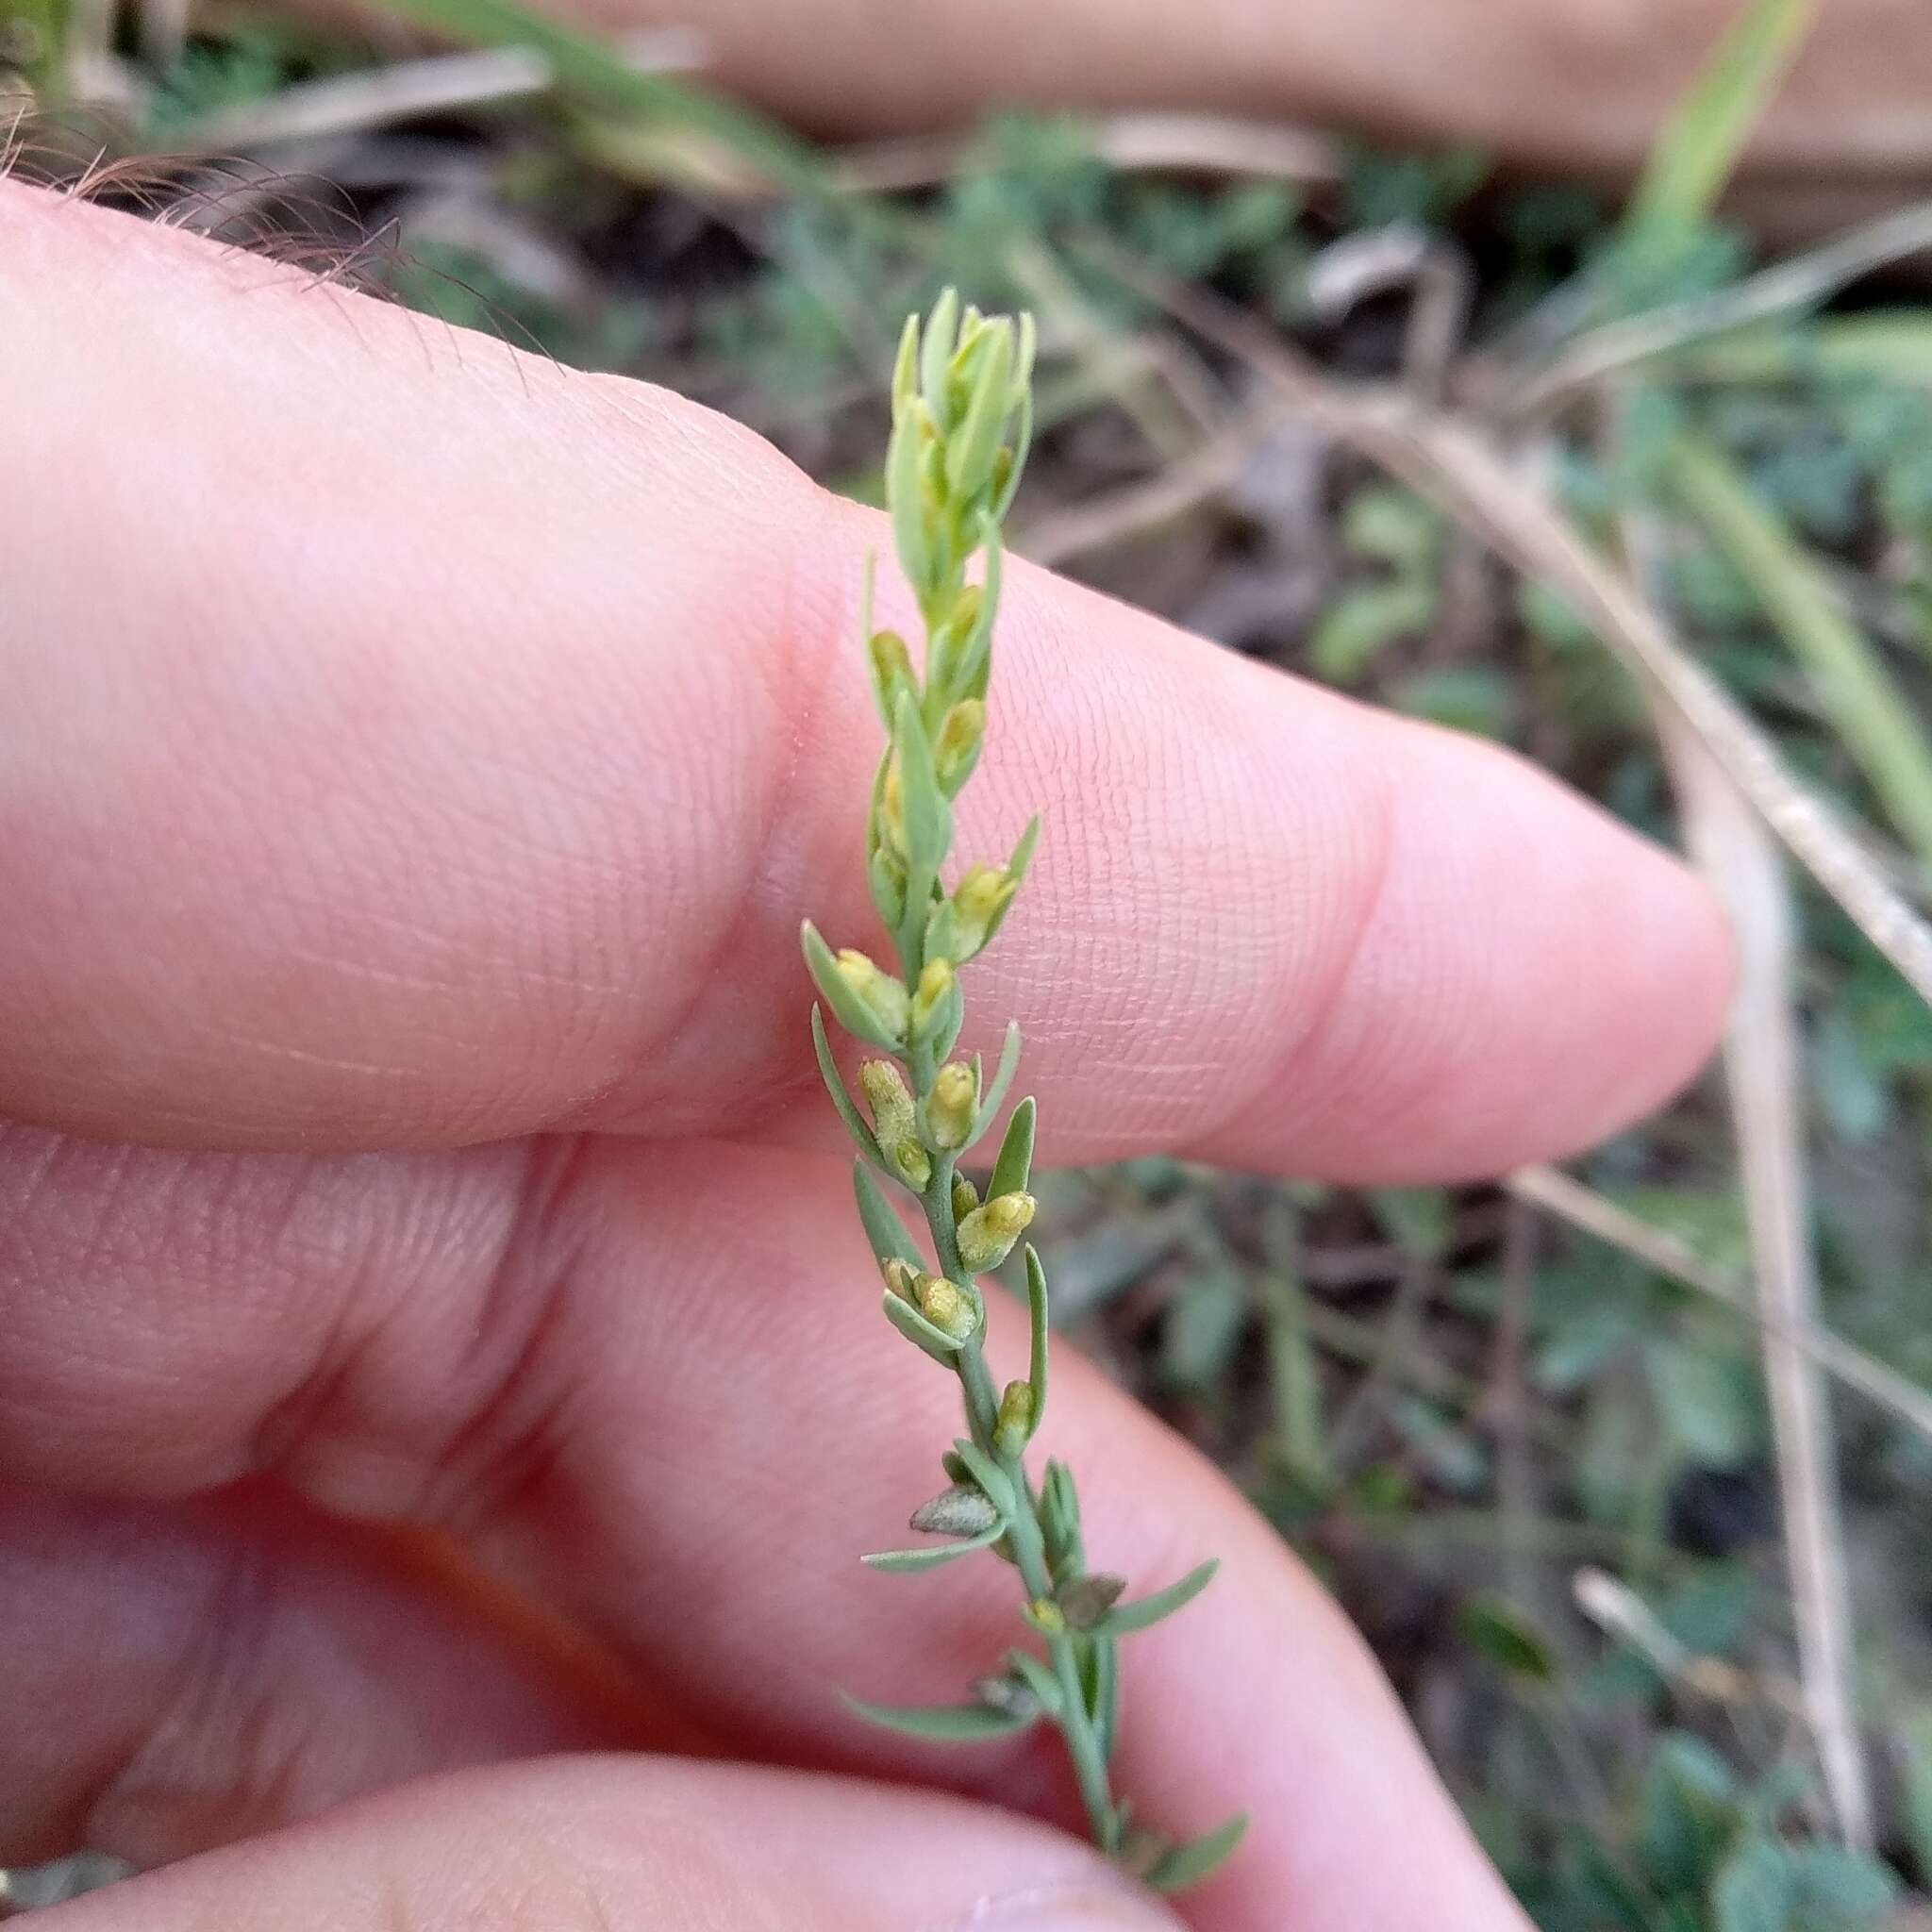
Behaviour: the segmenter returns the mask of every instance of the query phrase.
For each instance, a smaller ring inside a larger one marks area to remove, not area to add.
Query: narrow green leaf
[[[1218,1557],[1205,1562],[1176,1583],[1164,1590],[1115,1607],[1095,1626],[1096,1635],[1119,1636],[1144,1629],[1178,1611],[1201,1593],[1211,1582],[1220,1566]]]
[[[984,558],[979,606],[973,626],[955,653],[948,700],[974,696],[984,702],[990,686],[992,633],[1002,593],[1004,542],[998,524],[990,522],[984,525],[983,541]]]
[[[1041,1521],[1049,1566],[1057,1584],[1080,1571],[1085,1560],[1078,1493],[1068,1466],[1058,1458],[1049,1458],[1041,1490]]]
[[[820,1006],[814,1002],[810,1023],[816,1060],[828,1093],[844,1124],[863,1156],[872,1162],[883,1168],[884,1160],[871,1128],[850,1096],[830,1050]]]
[[[956,288],[946,287],[934,304],[924,326],[921,351],[921,383],[924,401],[935,422],[943,426],[947,421],[946,377],[958,344],[959,300]]]
[[[990,329],[974,370],[973,388],[960,426],[947,439],[946,474],[948,487],[956,500],[967,501],[978,495],[991,475],[1010,408],[1014,344],[1009,325]]]
[[[920,404],[916,398],[903,409],[895,410],[885,469],[886,491],[897,555],[908,581],[921,597],[926,593],[933,573],[933,556],[928,536],[920,470],[924,431]]]
[[[1654,143],[1623,224],[1626,242],[1681,229],[1708,217],[1817,15],[1819,0],[1757,0],[1728,32]]]
[[[998,499],[988,513],[988,522],[995,527],[1003,524],[1016,494],[1029,455],[1034,427],[1034,405],[1030,387],[1020,395],[1016,410],[1011,466],[1007,481]]]
[[[915,1738],[950,1742],[991,1740],[1016,1735],[1037,1721],[1037,1714],[998,1712],[981,1705],[914,1707],[879,1707],[841,1692],[843,1702],[854,1714],[876,1726]]]
[[[1015,883],[1016,891],[988,924],[987,935],[984,944],[990,945],[1018,899],[1018,886],[1023,883],[1038,844],[1041,824],[1041,816],[1037,813],[1027,825],[1008,860],[1008,870]]]
[[[901,1259],[923,1271],[929,1271],[929,1263],[922,1257],[908,1230],[879,1188],[863,1162],[854,1162],[854,1189],[859,1216],[876,1258],[882,1263],[892,1258]]]
[[[801,927],[801,943],[808,971],[824,1002],[846,1029],[870,1043],[895,1052],[900,1044],[839,972],[835,958],[812,923],[807,920]]]
[[[942,1061],[950,1056],[962,1027],[964,1016],[963,989],[957,977],[946,998],[935,1015],[935,1022],[932,1031],[933,1054],[936,1060]]]
[[[1021,1055],[1022,1037],[1017,1021],[1008,1021],[1001,1054],[991,1087],[981,1085],[982,1100],[972,1133],[966,1144],[969,1148],[983,1137],[1001,1107],[1015,1076]]]
[[[1002,1515],[1010,1518],[1017,1512],[1018,1501],[1013,1487],[1005,1472],[991,1457],[969,1440],[959,1439],[953,1443],[955,1452]]]
[[[891,390],[892,406],[895,416],[908,406],[918,393],[921,322],[917,313],[908,313],[903,325],[896,357]]]
[[[1117,1642],[1109,1637],[1091,1637],[1083,1647],[1091,1665],[1089,1708],[1104,1761],[1111,1762],[1118,1733],[1120,1707],[1120,1681]]]
[[[1004,1517],[988,1529],[969,1538],[923,1547],[866,1555],[861,1559],[867,1566],[887,1574],[914,1574],[934,1569],[990,1546],[1005,1533],[1007,1525]]]
[[[1525,1612],[1500,1592],[1480,1591],[1466,1599],[1457,1612],[1457,1624],[1464,1641],[1509,1675],[1538,1683],[1552,1683],[1557,1674],[1556,1658],[1547,1641]]]
[[[1024,1251],[1030,1318],[1029,1380],[1033,1401],[1033,1425],[1037,1429],[1045,1413],[1048,1391],[1050,1316],[1047,1284],[1043,1267],[1035,1246],[1027,1242]]]
[[[938,867],[951,844],[951,814],[936,774],[931,745],[913,693],[902,690],[893,729],[908,857],[913,865],[922,868]]]
[[[1301,1281],[1284,1270],[1268,1277],[1263,1291],[1268,1319],[1268,1352],[1270,1377],[1275,1410],[1275,1431],[1285,1460],[1297,1476],[1319,1493],[1328,1491],[1334,1479],[1324,1418],[1321,1378],[1308,1328],[1306,1295]]]
[[[1151,1889],[1172,1895],[1204,1881],[1234,1854],[1245,1833],[1248,1822],[1246,1814],[1238,1814],[1222,1826],[1186,1844],[1175,1846],[1164,1853],[1145,1874],[1143,1880]]]
[[[1029,1096],[1020,1101],[1010,1119],[987,1189],[987,1198],[991,1199],[1002,1194],[1026,1191],[1035,1137],[1036,1107],[1034,1099]]]
[[[1917,724],[1915,704],[1892,675],[1877,650],[1848,616],[1823,572],[1771,507],[1715,445],[1686,436],[1675,444],[1669,475],[1679,498],[1722,549],[1802,665],[1848,748],[1896,827],[1924,860],[1932,861],[1932,746]]]
[[[1058,1681],[1047,1665],[1028,1652],[1015,1649],[1007,1653],[1007,1660],[1013,1673],[1024,1681],[1046,1713],[1057,1716],[1064,1710],[1065,1699]]]
[[[883,1294],[882,1306],[888,1318],[899,1332],[935,1360],[949,1368],[955,1367],[961,1343],[929,1322],[907,1301],[888,1290]]]

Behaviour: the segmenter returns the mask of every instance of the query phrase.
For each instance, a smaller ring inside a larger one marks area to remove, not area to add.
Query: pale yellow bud
[[[918,1138],[914,1102],[908,1087],[896,1065],[881,1058],[861,1063],[858,1081],[873,1112],[874,1137],[889,1165],[909,1186],[922,1192],[931,1178],[931,1158]]]
[[[926,1276],[921,1280],[919,1305],[922,1312],[932,1324],[956,1340],[962,1340],[972,1334],[976,1321],[971,1303],[954,1283],[941,1277]]]
[[[962,952],[970,957],[985,945],[992,928],[1017,891],[1017,882],[1006,869],[976,865],[968,870],[953,896],[952,903]]]
[[[971,1272],[981,1273],[999,1265],[1011,1251],[1020,1235],[1031,1224],[1037,1207],[1033,1196],[1021,1191],[996,1196],[964,1217],[958,1224],[958,1239],[960,1259]]]
[[[962,1220],[979,1206],[979,1198],[977,1191],[971,1180],[964,1175],[956,1174],[952,1185],[952,1203],[956,1221]]]
[[[882,843],[902,857],[908,851],[904,811],[903,788],[898,756],[894,753],[888,765],[881,791],[878,815]]]
[[[1067,1627],[1066,1618],[1059,1606],[1050,1598],[1038,1598],[1029,1607],[1031,1620],[1036,1627],[1044,1634],[1057,1636],[1064,1633]]]
[[[976,1108],[977,1088],[972,1068],[962,1061],[951,1061],[939,1068],[925,1104],[926,1128],[931,1144],[941,1152],[952,1152],[963,1146],[972,1130]]]
[[[835,962],[837,971],[887,1031],[895,1036],[904,1036],[908,1018],[910,1002],[906,987],[896,976],[883,973],[865,953],[850,948],[840,950]]]
[[[947,712],[934,746],[935,768],[940,786],[950,793],[958,789],[980,747],[986,724],[986,707],[979,699],[966,699],[953,706]]]
[[[890,1257],[881,1262],[881,1272],[887,1288],[899,1299],[917,1306],[922,1272],[900,1257]]]
[[[1004,1455],[1018,1455],[1025,1446],[1032,1433],[1036,1418],[1033,1390],[1028,1381],[1017,1380],[1008,1384],[1000,1401],[995,1427],[995,1446]]]
[[[937,1015],[953,991],[955,984],[955,969],[952,961],[942,957],[928,961],[921,974],[916,992],[910,1002],[909,1021],[915,1036],[923,1035],[930,1029]]]
[[[1016,1237],[1030,1225],[1035,1216],[1037,1206],[1035,1198],[1028,1193],[1015,1191],[997,1196],[984,1206],[983,1212],[986,1225],[998,1234]]]
[[[868,641],[874,674],[882,691],[890,696],[904,683],[911,683],[912,670],[908,648],[903,637],[891,630],[882,630],[874,633]]]
[[[891,1060],[874,1058],[863,1061],[858,1070],[858,1082],[872,1110],[875,1130],[882,1136],[889,1133],[896,1136],[911,1130],[914,1106],[912,1095],[900,1069]]]

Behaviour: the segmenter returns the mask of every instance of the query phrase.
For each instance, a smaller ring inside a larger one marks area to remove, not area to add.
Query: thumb
[[[249,1926],[256,1932],[602,1932],[646,1924],[656,1932],[708,1932],[716,1926],[785,1927],[787,1932],[1179,1932],[1179,1921],[1074,1840],[1025,1821],[947,1798],[824,1777],[659,1758],[564,1758],[415,1784],[308,1824],[134,1879],[61,1908],[60,1932],[204,1932],[211,1925]]]

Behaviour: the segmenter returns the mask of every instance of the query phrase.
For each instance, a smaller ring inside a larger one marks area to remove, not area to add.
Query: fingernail
[[[1126,1887],[1085,1882],[1043,1888],[987,1900],[957,1926],[956,1932],[1182,1932],[1180,1922],[1152,1897]]]

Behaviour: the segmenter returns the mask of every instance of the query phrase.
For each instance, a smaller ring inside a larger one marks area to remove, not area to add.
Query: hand
[[[0,188],[0,1592],[10,1663],[0,1697],[0,1859],[94,1844],[172,1868],[56,1911],[60,1932],[428,1932],[431,1927],[1092,1927],[1161,1924],[1057,1829],[1075,1817],[1050,1744],[935,1752],[864,1729],[837,1698],[944,1699],[1014,1637],[1008,1576],[991,1564],[923,1584],[859,1568],[933,1485],[952,1392],[887,1326],[807,1042],[797,919],[863,932],[858,831],[874,747],[855,608],[875,517],[826,497],[748,434],[667,394],[573,375],[243,256],[15,186]],[[1056,1160],[1171,1150],[1260,1169],[1383,1180],[1491,1172],[1602,1136],[1681,1083],[1713,1041],[1729,966],[1711,906],[1689,875],[1507,755],[1308,690],[1039,572],[1012,569],[987,764],[969,794],[963,850],[1000,850],[1037,803],[1048,828],[1028,892],[974,981],[974,1014],[1021,1017]],[[1058,1369],[1050,1446],[1084,1474],[1095,1557],[1152,1587],[1218,1552],[1215,1589],[1130,1651],[1121,1783],[1177,1833],[1251,1810],[1248,1845],[1187,1909],[1217,1931],[1517,1924],[1357,1637],[1220,1476],[1090,1372]]]

